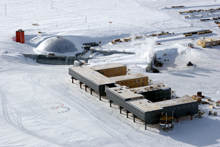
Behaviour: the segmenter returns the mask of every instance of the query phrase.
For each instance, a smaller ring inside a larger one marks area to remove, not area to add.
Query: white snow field
[[[198,18],[184,19],[185,14],[178,14],[179,11],[220,8],[220,0],[93,0],[34,0],[0,0],[0,26],[1,30],[0,43],[0,146],[9,146],[42,147],[68,146],[72,147],[79,146],[111,146],[119,147],[124,146],[165,147],[176,146],[181,147],[192,146],[220,146],[220,107],[211,108],[207,105],[199,105],[199,110],[206,112],[201,119],[195,117],[190,121],[190,116],[181,118],[172,131],[162,131],[158,125],[148,125],[145,131],[143,121],[137,120],[134,124],[131,114],[127,120],[125,111],[120,115],[117,104],[110,108],[107,98],[99,102],[97,94],[92,95],[79,88],[79,83],[72,84],[67,69],[72,66],[38,64],[34,60],[23,57],[22,53],[35,54],[34,50],[42,42],[50,37],[61,36],[67,38],[72,41],[77,49],[81,50],[82,43],[102,41],[100,50],[122,50],[136,52],[132,55],[120,54],[105,56],[98,53],[93,59],[89,60],[88,66],[110,63],[121,63],[127,65],[131,73],[141,73],[146,75],[155,83],[163,83],[168,86],[180,97],[187,95],[191,96],[200,91],[207,97],[215,101],[220,100],[220,46],[215,46],[211,48],[203,48],[197,45],[197,41],[203,37],[220,38],[220,30],[213,20],[202,22]],[[114,39],[132,37],[136,35],[148,35],[152,33],[158,33],[162,31],[175,33],[171,35],[144,38],[128,42],[124,42],[112,45],[110,42]],[[155,52],[164,64],[159,73],[149,73],[144,70]],[[195,35],[188,37],[183,37],[184,32],[209,29],[214,33],[199,35]],[[25,44],[15,42],[15,32],[15,31],[22,28],[25,32]],[[207,115],[210,110],[219,112],[217,116]],[[188,43],[194,43],[195,49],[187,48]],[[195,66],[187,67],[188,60],[192,62]],[[170,8],[170,6],[185,5],[181,8]],[[220,11],[215,12],[219,17]],[[154,44],[159,41],[161,45]]]

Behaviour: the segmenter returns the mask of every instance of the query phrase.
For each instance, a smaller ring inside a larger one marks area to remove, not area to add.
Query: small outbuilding
[[[211,41],[204,39],[200,39],[202,40],[198,40],[198,45],[202,46],[204,48],[211,46]]]
[[[202,46],[204,48],[212,46],[220,45],[220,39],[213,39],[207,38],[209,39],[204,39],[198,40],[198,45]]]

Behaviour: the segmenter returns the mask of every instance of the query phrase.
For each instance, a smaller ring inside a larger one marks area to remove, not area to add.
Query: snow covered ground
[[[1,33],[0,40],[0,129],[0,146],[151,146],[155,147],[166,146],[220,146],[220,107],[212,109],[205,105],[200,105],[199,109],[206,112],[201,119],[195,117],[191,122],[190,117],[181,118],[172,131],[167,132],[160,130],[159,125],[149,125],[146,131],[142,121],[133,122],[131,114],[127,120],[125,112],[119,114],[118,106],[109,107],[108,100],[99,101],[97,95],[92,96],[79,87],[78,83],[72,85],[68,70],[69,66],[59,66],[38,64],[34,60],[22,57],[22,53],[35,54],[34,49],[43,41],[50,37],[61,36],[68,38],[81,50],[82,43],[102,41],[101,49],[122,50],[135,52],[135,55],[127,55],[117,54],[109,56],[96,55],[94,59],[89,61],[89,66],[110,63],[122,63],[128,66],[130,73],[143,73],[156,83],[163,83],[175,91],[177,96],[193,95],[202,90],[204,96],[211,98],[214,102],[220,100],[220,59],[220,46],[209,48],[201,48],[196,42],[203,37],[220,38],[220,30],[213,21],[201,22],[196,18],[184,19],[184,15],[176,14],[180,11],[219,8],[220,0],[171,0],[106,0],[102,1],[92,0],[88,1],[82,0],[42,0],[34,1],[26,0],[14,1],[0,0],[0,6]],[[114,39],[162,32],[174,32],[174,34],[165,36],[144,38],[125,43],[125,42],[113,45],[109,43]],[[145,68],[155,52],[164,64],[158,74],[145,72]],[[182,33],[201,29],[210,29],[214,33],[203,35],[194,35],[190,37],[183,37]],[[25,30],[25,44],[15,43],[15,32],[18,28]],[[185,5],[183,8],[164,9],[174,5]],[[208,115],[209,110],[218,111],[218,116]],[[196,47],[192,49],[187,47],[188,43],[193,43]],[[187,67],[188,60],[193,63],[194,67]],[[38,22],[38,26],[31,25]],[[161,45],[154,44],[159,41]],[[215,14],[220,14],[218,10]]]

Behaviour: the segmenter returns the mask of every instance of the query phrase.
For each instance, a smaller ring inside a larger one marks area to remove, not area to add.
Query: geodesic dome
[[[38,52],[45,53],[51,52],[60,53],[73,52],[77,51],[77,49],[74,44],[73,42],[72,42],[68,39],[61,37],[52,37],[48,39],[47,39],[40,44],[36,49]]]

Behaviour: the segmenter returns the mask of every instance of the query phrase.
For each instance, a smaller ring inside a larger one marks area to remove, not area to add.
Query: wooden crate
[[[202,98],[196,95],[194,95],[190,97],[193,98],[195,100],[199,102],[201,102],[201,100]]]
[[[214,106],[213,105],[209,105],[210,108],[214,109]]]

